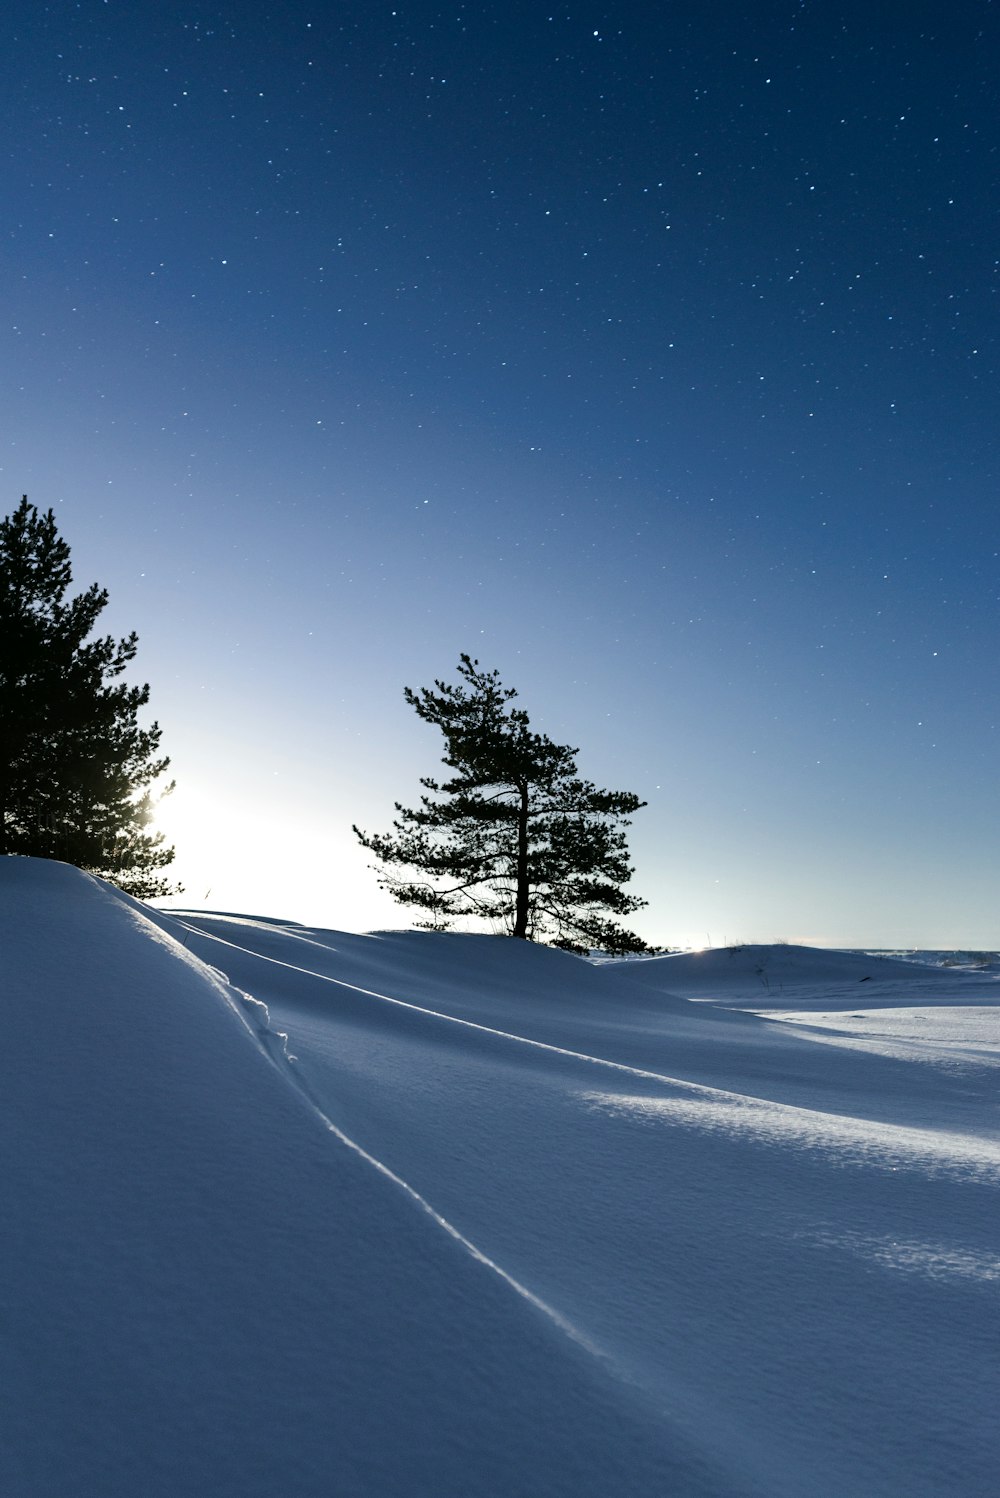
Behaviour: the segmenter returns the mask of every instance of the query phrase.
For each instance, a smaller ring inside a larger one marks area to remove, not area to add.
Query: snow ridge
[[[846,1166],[863,1162],[893,1172],[905,1166],[992,1184],[1000,1170],[1000,1143],[903,1125],[879,1124],[814,1109],[760,1099],[751,1095],[697,1083],[532,1038],[439,1011],[252,950],[220,936],[187,925],[188,931],[264,962],[422,1016],[434,1023],[475,1031],[492,1038],[619,1074],[669,1090],[673,1097],[632,1096],[589,1091],[582,1096],[595,1107],[669,1121],[671,1117],[705,1130],[740,1131],[750,1130],[766,1138],[828,1153],[833,1162]],[[313,1099],[309,1098],[328,1125],[339,1133]],[[414,1193],[433,1216],[433,1209]]]
[[[408,1182],[350,1137],[329,1118],[294,1065],[297,1058],[288,1051],[288,1034],[272,1027],[267,1004],[227,983],[228,987],[238,996],[241,1006],[237,1011],[265,1055],[289,1081],[328,1131],[343,1145],[388,1180],[477,1262],[496,1275],[519,1296],[542,1314],[565,1335],[591,1355],[610,1366],[613,1360],[565,1316],[519,1281],[463,1234]],[[349,984],[341,984],[366,995],[408,1008],[420,1008]],[[210,938],[239,950],[249,951],[219,937]],[[280,967],[293,966],[271,958],[264,958]],[[521,1037],[504,1036],[514,1041]],[[420,1009],[426,1015],[434,1012]]]

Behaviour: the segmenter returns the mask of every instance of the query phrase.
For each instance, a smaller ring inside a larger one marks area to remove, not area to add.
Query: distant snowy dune
[[[239,915],[151,911],[63,864],[0,858],[0,945],[5,1045],[0,1049],[3,1180],[0,1490],[20,1498],[548,1498],[635,1495],[640,1498],[985,1498],[996,1490],[1000,1327],[999,993],[992,981],[859,955],[770,946],[603,965],[501,938],[402,932],[357,936]]]
[[[851,1006],[984,1003],[1000,1005],[1000,973],[955,968],[879,954],[821,949],[781,943],[770,945],[749,944],[643,959],[615,965],[624,980],[697,1000],[717,1001],[729,1005],[768,1011],[815,1004],[827,1009],[844,1002]]]

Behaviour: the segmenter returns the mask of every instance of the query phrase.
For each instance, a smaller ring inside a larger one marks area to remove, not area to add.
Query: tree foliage
[[[66,598],[72,579],[69,547],[58,534],[52,510],[42,515],[24,498],[15,512],[0,522],[0,854],[24,854],[64,860],[104,877],[141,899],[176,891],[160,873],[175,857],[161,835],[148,830],[155,804],[151,787],[170,763],[158,754],[161,731],[156,723],[141,728],[137,717],[149,700],[149,686],[131,686],[119,679],[136,655],[138,636],[89,638],[109,596],[96,583],[75,597]]]
[[[426,913],[420,924],[443,930],[458,916],[481,916],[515,937],[546,941],[573,951],[599,949],[621,953],[647,950],[643,941],[616,921],[646,904],[623,889],[632,876],[624,832],[631,814],[645,804],[631,793],[601,790],[578,776],[575,750],[532,731],[527,713],[511,705],[518,693],[463,653],[457,686],[435,680],[434,689],[404,690],[405,699],[418,715],[445,735],[443,762],[453,773],[447,780],[421,779],[424,792],[416,809],[397,804],[392,832],[370,835],[355,827],[357,837],[382,865],[379,882],[398,901]]]

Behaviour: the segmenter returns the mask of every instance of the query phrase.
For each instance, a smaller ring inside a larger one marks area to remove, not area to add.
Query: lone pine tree
[[[138,636],[89,638],[109,595],[95,584],[74,598],[65,599],[72,580],[69,546],[59,537],[52,510],[41,516],[25,497],[15,512],[0,522],[0,854],[23,854],[64,860],[104,877],[141,899],[173,892],[161,872],[175,857],[161,834],[148,832],[154,805],[151,787],[170,762],[157,754],[162,732],[156,723],[140,728],[137,716],[149,701],[149,688],[118,681],[135,656]]]
[[[575,751],[531,730],[527,713],[510,705],[518,694],[464,653],[457,670],[462,683],[403,691],[406,700],[422,719],[441,730],[446,742],[443,762],[454,774],[443,782],[424,777],[419,808],[396,807],[397,817],[389,834],[370,834],[353,827],[362,845],[374,854],[383,868],[378,882],[399,902],[426,912],[422,925],[444,930],[456,916],[475,916],[497,923],[513,937],[546,941],[575,952],[598,949],[621,953],[646,951],[645,942],[615,921],[647,903],[624,892],[632,873],[623,830],[629,816],[645,804],[635,794],[601,790],[578,776]]]

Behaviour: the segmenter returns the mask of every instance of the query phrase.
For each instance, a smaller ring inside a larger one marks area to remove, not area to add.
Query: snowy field
[[[1000,983],[996,974],[777,945],[601,965],[502,938],[406,932],[356,936],[253,917],[152,911],[62,864],[0,858],[0,943],[5,1042],[0,1052],[4,1219],[0,1243],[0,1492],[18,1498],[568,1498],[993,1498],[1000,1470]]]

